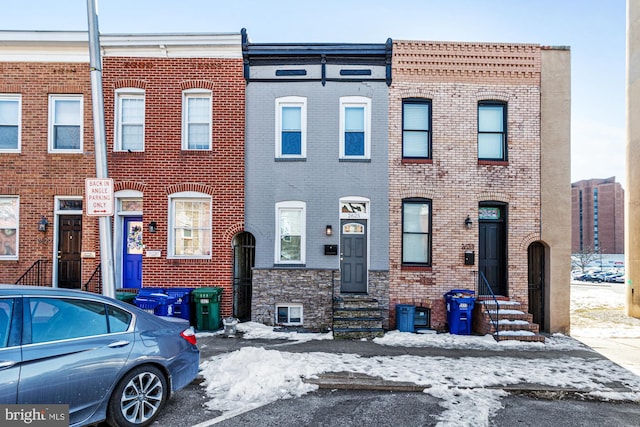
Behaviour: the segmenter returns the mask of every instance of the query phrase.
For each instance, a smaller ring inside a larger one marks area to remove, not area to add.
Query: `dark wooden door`
[[[367,293],[367,237],[366,228],[367,224],[366,220],[342,220],[341,225],[341,292],[348,293]]]
[[[506,274],[505,226],[503,221],[479,220],[479,270],[483,272],[495,295],[507,295]]]
[[[78,289],[81,288],[81,259],[82,237],[82,215],[61,215],[59,219],[58,248],[58,287]]]
[[[544,275],[545,277],[545,264],[544,260],[545,256],[544,245],[538,242],[533,242],[528,249],[528,288],[529,310],[533,317],[533,322],[539,325],[541,331],[545,331],[545,313],[544,308],[545,294],[544,290],[545,286]]]

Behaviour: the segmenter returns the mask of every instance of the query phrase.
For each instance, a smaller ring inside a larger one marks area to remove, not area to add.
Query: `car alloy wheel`
[[[152,366],[141,366],[128,373],[120,382],[112,395],[109,407],[110,423],[115,426],[145,426],[151,423],[165,403],[167,394],[167,382],[161,371]]]

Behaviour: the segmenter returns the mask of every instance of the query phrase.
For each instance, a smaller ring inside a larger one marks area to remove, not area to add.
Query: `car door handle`
[[[15,365],[18,362],[14,361],[0,361],[0,369],[3,369],[8,368]]]
[[[130,342],[128,341],[122,340],[120,341],[116,341],[108,345],[109,348],[115,348],[124,347],[130,344]]]

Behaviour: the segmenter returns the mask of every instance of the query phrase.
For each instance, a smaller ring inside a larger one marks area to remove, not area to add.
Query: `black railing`
[[[485,304],[485,309],[489,316],[490,320],[493,325],[495,330],[494,339],[499,342],[499,304],[497,299],[493,291],[491,286],[482,271],[478,271],[477,290],[477,299],[488,298],[490,297],[493,301],[495,305],[495,313],[488,309]]]
[[[82,290],[100,294],[102,293],[102,283],[101,266],[99,263],[95,270],[86,283],[82,286]]]
[[[38,260],[14,283],[19,285],[38,286],[51,286],[51,276],[49,268],[49,260]]]

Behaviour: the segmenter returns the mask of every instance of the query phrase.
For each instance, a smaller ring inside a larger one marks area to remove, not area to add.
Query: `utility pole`
[[[101,61],[97,9],[97,0],[87,0],[88,26],[91,78],[93,122],[94,126],[94,140],[97,178],[108,178],[108,174],[106,150],[106,138],[104,122],[104,102],[102,86],[102,65]],[[115,299],[115,275],[113,257],[113,250],[111,216],[99,216],[99,231],[101,266],[102,282],[102,294]]]

